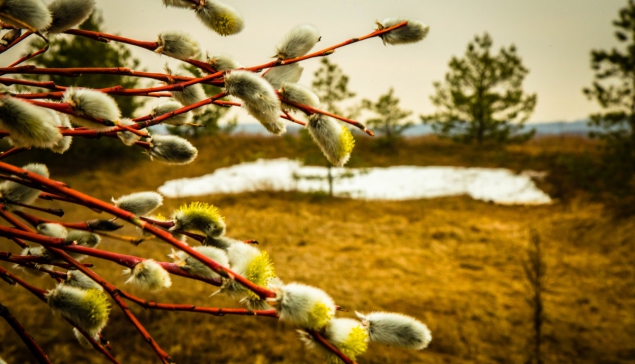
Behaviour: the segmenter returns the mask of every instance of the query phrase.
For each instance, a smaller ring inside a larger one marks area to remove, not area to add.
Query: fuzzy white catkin
[[[129,131],[123,131],[117,133],[117,137],[127,146],[131,146],[135,144],[136,142],[140,140],[140,136]],[[128,118],[123,118],[118,122],[123,125],[128,126],[136,125],[136,123],[130,119]]]
[[[388,345],[394,345],[416,350],[421,350],[427,347],[432,339],[430,331],[426,325],[411,317],[402,314],[385,312],[373,312],[365,315],[358,313],[357,314],[367,328],[371,342],[376,342]]]
[[[307,54],[320,39],[320,35],[318,29],[312,25],[308,24],[302,24],[291,29],[283,38],[278,45],[276,51],[276,57],[279,59],[289,59],[299,57]]]
[[[216,278],[220,277],[217,273],[197,259],[182,251],[177,251],[173,256],[177,264],[183,270],[193,275],[205,278]],[[229,267],[228,257],[224,250],[210,246],[199,246],[192,248],[195,250],[209,258],[224,267]]]
[[[65,153],[70,147],[72,143],[72,136],[63,136],[59,141],[49,148],[54,152],[60,154]],[[67,116],[56,112],[52,110],[47,110],[54,115],[54,118],[52,119],[53,125],[57,127],[72,128],[72,126]]]
[[[59,285],[54,289],[50,291],[46,294],[47,302],[52,309],[70,320],[92,336],[100,332],[106,324],[110,310],[110,306],[106,295],[103,291],[94,289],[86,290],[74,287],[63,285]]]
[[[85,231],[77,230],[71,230],[66,237],[66,242],[71,243],[73,242],[79,246],[91,248],[95,248],[99,245],[101,241],[101,237],[97,234]],[[82,254],[74,252],[69,251],[68,254],[75,259],[79,261],[83,260],[86,256]]]
[[[127,269],[123,272],[132,276],[125,282],[126,284],[131,283],[140,288],[146,290],[153,292],[157,292],[163,289],[170,287],[172,283],[168,272],[154,260],[150,259],[137,263],[133,269]]]
[[[211,237],[213,236],[206,236],[206,239],[202,243],[203,245],[216,247],[221,249],[226,250],[232,245],[237,243],[244,244],[242,241],[225,236]]]
[[[201,84],[200,83],[185,87],[182,91],[169,91],[174,99],[182,104],[182,105],[187,106],[194,104],[203,100],[207,98],[207,97]],[[196,115],[202,113],[205,108],[203,107],[199,107],[190,111],[191,113]],[[174,75],[180,76],[195,77],[192,73],[185,71],[183,71]],[[170,73],[168,68],[168,73]]]
[[[82,289],[94,289],[103,290],[102,286],[101,286],[79,270],[71,270],[67,272],[67,277],[62,283],[62,284]]]
[[[110,129],[113,125],[107,125],[81,117],[84,116],[101,119],[107,122],[113,123],[117,121],[121,118],[121,113],[114,99],[110,96],[104,93],[95,90],[70,87],[66,90],[63,98],[63,102],[68,103],[77,116],[71,115],[69,117],[73,123],[84,127],[100,130]]]
[[[49,261],[54,260],[54,256],[42,246],[35,247],[30,247],[24,248],[20,254],[20,256],[39,256]],[[30,268],[16,264],[12,267],[17,270],[23,271],[34,276],[38,277],[42,277],[48,274],[39,270]],[[52,265],[44,264],[39,264],[40,267],[51,270],[53,267]]]
[[[280,103],[274,89],[266,80],[252,72],[246,71],[236,70],[225,76],[225,85],[227,93],[242,100],[246,110],[253,116],[270,132],[277,135],[283,134],[286,130],[286,125],[279,117],[280,107]]]
[[[154,118],[155,118],[182,108],[184,108],[182,104],[176,101],[168,101],[154,107],[150,114]],[[163,121],[163,123],[171,125],[178,126],[184,125],[191,122],[192,118],[192,113],[189,111],[184,113],[172,116]]]
[[[168,164],[187,164],[192,162],[197,157],[198,151],[190,142],[180,137],[172,135],[153,135],[153,136],[150,142],[151,148],[149,152],[151,159],[155,159]]]
[[[163,196],[156,192],[152,191],[146,191],[144,192],[138,192],[123,196],[116,200],[113,198],[112,200],[115,206],[138,216],[146,216],[148,215],[162,205],[163,201]]]
[[[36,230],[41,234],[49,237],[66,239],[68,233],[67,229],[63,226],[59,224],[55,223],[44,223],[37,225]]]
[[[275,299],[271,300],[279,314],[281,320],[304,328],[315,329],[320,329],[326,325],[335,312],[335,305],[331,297],[323,291],[317,288],[298,283],[292,283],[279,287],[274,287],[274,290],[277,294]],[[318,305],[322,305],[326,312],[322,312],[323,317],[316,317],[315,313]]]
[[[223,55],[218,55],[220,56],[215,56],[207,59],[207,63],[217,71],[226,71],[234,69],[241,68],[242,65],[229,56]]]
[[[203,6],[197,7],[195,11],[197,16],[202,23],[222,36],[232,35],[241,32],[244,27],[244,22],[243,17],[235,8],[217,0],[206,0]]]
[[[48,27],[52,20],[52,17],[49,10],[43,1],[39,0],[4,0],[0,2],[0,21],[14,26],[20,28],[24,28],[27,26],[41,31]]]
[[[306,126],[313,139],[320,148],[328,160],[335,166],[341,167],[347,162],[350,157],[350,153],[354,144],[354,141],[348,130],[331,118],[320,114],[314,114],[310,116],[309,121]],[[343,141],[349,141],[348,143]]]
[[[163,0],[163,2],[164,6],[168,7],[187,8],[192,8],[193,4],[191,2],[184,0]]]
[[[52,16],[52,21],[48,28],[46,29],[49,34],[58,34],[70,29],[84,22],[94,10],[95,2],[94,0],[55,0],[48,5],[48,7]]]
[[[351,354],[359,355],[366,351],[367,347],[367,341],[368,337],[365,329],[359,321],[348,318],[336,318],[331,320],[327,326],[323,331],[324,338],[339,349],[344,349],[345,354],[355,361],[355,357],[351,357]],[[299,331],[301,340],[306,344],[308,348],[319,352],[326,357],[328,363],[342,363],[337,356],[323,345],[315,341],[313,337],[304,331]],[[357,336],[353,338],[350,336],[357,330]]]
[[[280,95],[283,100],[282,102],[283,108],[288,109],[297,109],[293,106],[285,103],[284,100],[288,100],[295,103],[307,105],[311,107],[316,108],[319,106],[320,102],[319,98],[310,88],[300,84],[294,83],[288,83],[284,82],[280,89]]]
[[[244,275],[247,271],[250,264],[253,260],[261,254],[260,250],[253,245],[247,244],[241,242],[233,244],[227,249],[227,253],[229,265],[232,270],[240,275]]]
[[[10,181],[5,181],[0,184],[0,195],[10,203],[4,203],[10,208],[12,208],[11,202],[15,202],[25,204],[30,204],[35,201],[41,192],[40,190],[25,186],[16,182]],[[43,164],[35,163],[24,165],[22,168],[23,169],[41,176],[47,178],[49,177],[49,172],[47,167]]]
[[[424,39],[427,35],[429,31],[429,26],[422,22],[417,20],[397,18],[388,18],[379,23],[379,28],[384,29],[398,24],[404,21],[408,21],[408,24],[404,27],[399,28],[381,35],[382,40],[385,44],[389,44],[393,45],[415,43]]]
[[[9,133],[12,144],[18,147],[28,147],[49,148],[55,145],[63,137],[54,123],[54,116],[45,109],[11,97],[5,96],[0,96],[0,126]]]
[[[179,59],[196,58],[200,53],[200,48],[198,42],[189,34],[181,31],[173,30],[171,31],[165,31],[159,34],[158,39],[158,47],[155,52]]]
[[[280,88],[284,82],[293,83],[298,81],[302,75],[303,69],[298,63],[292,63],[292,64],[275,67],[270,68],[263,76],[276,90]]]

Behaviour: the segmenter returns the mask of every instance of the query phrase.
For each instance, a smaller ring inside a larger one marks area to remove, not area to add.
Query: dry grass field
[[[431,347],[418,353],[374,344],[358,363],[526,363],[531,356],[533,338],[531,293],[522,265],[530,245],[530,232],[533,228],[540,235],[546,271],[545,275],[543,346],[544,363],[635,363],[635,220],[611,220],[598,203],[590,203],[583,197],[539,207],[494,205],[461,197],[393,202],[375,202],[328,198],[320,194],[268,192],[204,196],[196,200],[217,204],[227,221],[228,235],[241,239],[255,239],[270,253],[279,276],[286,282],[297,281],[321,287],[350,312],[339,315],[352,316],[357,311],[387,310],[405,313],[423,320],[433,332]],[[156,340],[179,363],[321,363],[320,359],[304,348],[292,328],[267,317],[219,317],[180,312],[147,311],[131,307]],[[76,166],[60,165],[52,167],[53,177],[104,200],[134,191],[153,190],[169,179],[202,175],[220,167],[261,158],[303,156],[302,147],[296,138],[210,137],[195,141],[201,155],[191,166],[171,167],[143,160],[119,158],[97,164],[78,160]],[[408,140],[388,154],[361,137],[350,166],[427,165],[452,165],[544,169],[547,158],[559,153],[581,153],[593,149],[593,142],[575,137],[539,139],[519,148],[478,151],[427,137]],[[9,307],[56,363],[101,363],[105,360],[77,344],[67,323],[22,289],[0,283],[0,302]],[[123,363],[157,363],[155,356],[115,306],[104,334],[113,344],[113,353]],[[122,288],[152,300],[234,308],[238,303],[218,296],[208,297],[217,288],[174,277],[173,288],[161,294],[147,294],[126,286]],[[105,238],[103,249],[167,261],[169,245],[150,240],[137,247]],[[33,360],[15,333],[5,324],[0,322],[0,356],[9,363],[27,363]],[[120,267],[108,262],[96,262],[96,271],[117,285],[124,282]],[[87,220],[97,214],[68,205],[40,201],[41,206],[64,206],[67,220]],[[191,199],[167,199],[161,211],[166,214]],[[30,282],[48,288],[55,286],[51,279],[26,277]],[[0,250],[20,251],[3,238]]]

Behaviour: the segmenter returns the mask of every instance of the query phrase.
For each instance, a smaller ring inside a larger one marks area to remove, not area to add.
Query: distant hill
[[[536,135],[556,135],[560,134],[581,135],[586,135],[592,129],[588,125],[588,119],[569,122],[557,122],[535,123],[529,123],[525,125],[524,130],[536,129]],[[254,123],[243,123],[238,125],[235,131],[236,133],[253,134],[268,134],[264,128],[260,124]],[[430,125],[418,124],[406,130],[405,136],[415,136],[433,133]],[[287,124],[288,133],[293,134],[298,133],[302,126],[295,124]]]

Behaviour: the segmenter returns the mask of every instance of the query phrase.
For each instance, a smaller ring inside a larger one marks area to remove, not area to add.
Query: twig
[[[39,363],[51,363],[47,355],[43,350],[28,333],[25,329],[10,312],[8,308],[0,303],[0,314],[20,337],[29,349]]]

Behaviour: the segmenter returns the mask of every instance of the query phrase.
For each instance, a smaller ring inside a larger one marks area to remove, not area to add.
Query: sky
[[[422,42],[410,45],[384,46],[378,37],[342,48],[328,58],[339,65],[350,78],[349,88],[361,98],[375,100],[393,86],[402,108],[413,111],[413,121],[418,121],[418,115],[434,113],[435,109],[428,98],[435,92],[431,83],[444,79],[450,57],[463,55],[468,43],[475,35],[489,32],[494,41],[494,49],[515,44],[524,64],[530,71],[524,82],[524,90],[538,95],[538,104],[529,122],[572,121],[581,119],[600,109],[595,103],[586,99],[581,90],[592,83],[593,74],[590,68],[590,49],[608,49],[617,45],[611,23],[627,0],[324,0],[318,1],[284,0],[223,0],[239,10],[245,18],[245,29],[235,36],[221,37],[201,24],[190,9],[164,8],[161,0],[96,0],[99,8],[103,10],[106,31],[141,40],[156,40],[157,35],[163,30],[181,30],[189,33],[200,42],[202,49],[212,55],[223,54],[230,55],[246,66],[269,62],[279,40],[293,26],[305,23],[314,24],[323,36],[314,51],[353,37],[359,37],[374,30],[374,21],[390,17],[401,17],[421,20],[430,26],[430,33]],[[178,62],[142,49],[133,49],[134,53],[148,70],[161,72],[166,62],[174,66]],[[319,58],[302,62],[304,70],[300,83],[310,85],[315,71],[319,66]],[[4,64],[21,53],[20,47],[0,56],[0,63]],[[240,119],[249,118],[240,113]]]

